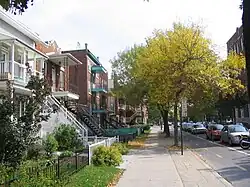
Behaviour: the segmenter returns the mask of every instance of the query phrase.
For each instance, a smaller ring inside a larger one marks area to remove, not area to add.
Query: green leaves
[[[144,82],[140,79],[135,77],[134,75],[134,71],[136,63],[137,57],[145,47],[141,46],[134,45],[132,48],[127,49],[122,52],[118,53],[116,57],[112,60],[111,61],[112,67],[114,74],[113,76],[115,85],[113,86],[115,87],[112,91],[114,92],[117,97],[126,98],[126,100],[127,104],[136,105],[140,104],[142,102],[142,98],[146,95],[147,91],[147,88]]]
[[[13,85],[9,82],[7,82],[7,91],[0,96],[2,100],[0,104],[0,162],[4,164],[8,164],[13,166],[17,166],[23,158],[29,146],[33,145],[38,139],[37,134],[40,129],[40,123],[45,117],[41,115],[43,103],[50,92],[50,89],[46,81],[36,76],[31,76],[30,80],[26,88],[30,89],[32,93],[31,95],[24,95],[17,97],[14,92]],[[20,118],[20,101],[22,101],[22,106],[25,102],[25,111]]]

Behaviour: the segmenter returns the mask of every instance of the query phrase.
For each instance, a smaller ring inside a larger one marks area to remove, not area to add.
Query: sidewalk
[[[126,169],[123,175],[119,181],[117,187],[182,187],[208,187],[212,186],[221,187],[232,187],[232,185],[225,180],[190,150],[184,150],[184,156],[181,156],[179,152],[168,151],[166,147],[173,144],[172,140],[171,138],[167,139],[163,136],[159,135],[160,127],[153,127],[148,139],[146,143],[146,147],[144,149],[136,150],[132,150],[129,155],[125,157],[125,161],[122,167],[125,167]]]

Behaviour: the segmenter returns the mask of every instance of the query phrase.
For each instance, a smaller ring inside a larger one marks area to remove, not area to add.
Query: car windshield
[[[213,127],[213,130],[223,130],[221,129],[225,126],[221,125],[217,125]]]
[[[247,132],[247,129],[244,127],[240,125],[235,125],[230,127],[229,128],[230,132]]]
[[[192,127],[196,128],[200,128],[204,126],[201,124],[197,124]]]

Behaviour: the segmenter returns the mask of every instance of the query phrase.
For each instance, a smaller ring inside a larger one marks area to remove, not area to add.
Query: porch
[[[16,91],[21,92],[27,93],[29,91],[25,87],[29,81],[31,75],[36,75],[42,78],[44,77],[43,72],[44,62],[47,57],[43,54],[24,43],[16,39],[1,40],[1,32],[0,35],[0,81],[4,81],[0,85],[0,89],[6,89],[6,80],[13,81],[14,89],[16,86]]]
[[[68,53],[64,53],[62,54],[57,54],[49,55],[49,60],[47,66],[47,78],[49,81],[52,88],[52,94],[57,98],[61,98],[77,100],[79,99],[79,90],[77,84],[77,82],[74,82],[70,81],[70,75],[69,66],[76,66],[82,63],[78,60],[72,55]]]

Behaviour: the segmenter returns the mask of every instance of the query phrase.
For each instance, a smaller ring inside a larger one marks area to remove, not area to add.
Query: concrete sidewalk
[[[171,138],[167,139],[163,136],[159,134],[161,128],[157,127],[153,127],[150,135],[146,143],[146,148],[137,150],[132,150],[129,155],[125,156],[125,161],[123,167],[127,168],[119,181],[116,187],[186,187],[208,187],[212,186],[221,187],[231,187],[233,186],[224,179],[204,162],[190,150],[184,150],[184,156],[181,156],[179,152],[173,151],[168,151],[167,147],[173,143]]]

